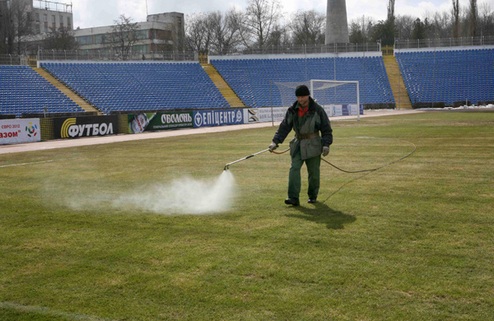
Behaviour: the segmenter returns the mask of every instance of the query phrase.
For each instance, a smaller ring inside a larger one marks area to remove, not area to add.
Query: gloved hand
[[[330,150],[329,146],[324,146],[322,150],[322,154],[324,157],[328,155]]]
[[[277,144],[274,142],[272,142],[268,147],[269,151],[272,152],[277,148],[278,148],[278,144]]]

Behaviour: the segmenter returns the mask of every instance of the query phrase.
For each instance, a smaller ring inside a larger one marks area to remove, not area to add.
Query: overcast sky
[[[167,12],[179,12],[184,13],[186,18],[190,14],[217,11],[225,12],[232,8],[243,10],[247,7],[248,0],[118,0],[72,0],[74,21],[74,28],[80,27],[85,28],[110,25],[122,15],[129,17],[135,22],[146,21],[146,13],[151,14]],[[409,15],[422,18],[429,13],[451,11],[452,7],[452,0],[396,0],[395,5],[395,15]],[[373,18],[377,20],[386,20],[388,0],[346,0],[348,21],[364,16]],[[322,13],[326,12],[327,0],[281,0],[284,13],[288,16],[298,11],[315,10]],[[470,0],[460,0],[460,6],[467,6]],[[479,0],[478,3],[492,3],[493,0]],[[57,0],[68,4],[71,0]]]

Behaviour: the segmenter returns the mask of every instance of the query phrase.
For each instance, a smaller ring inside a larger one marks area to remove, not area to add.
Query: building
[[[25,30],[22,34],[18,33],[12,36],[13,42],[19,44],[20,53],[31,55],[44,50],[44,40],[52,31],[64,29],[72,32],[79,45],[78,52],[75,56],[80,55],[89,59],[96,59],[101,58],[107,60],[120,59],[115,54],[114,49],[108,40],[115,26],[106,26],[73,30],[73,4],[46,0],[0,0],[0,8],[2,12],[22,12],[22,16],[15,19],[22,20],[29,26],[29,31]],[[175,12],[148,15],[146,21],[137,23],[137,39],[130,48],[128,59],[166,59],[165,54],[183,52],[185,40],[185,31],[184,14]],[[3,4],[5,10],[1,9]]]
[[[5,43],[0,44],[3,47],[1,52],[16,53],[20,55],[30,54],[36,51],[40,46],[48,34],[54,30],[65,29],[63,30],[73,31],[73,21],[72,4],[45,0],[0,0],[0,35],[1,39],[5,39]]]
[[[72,4],[42,0],[18,0],[21,1],[25,1],[27,5],[27,8],[31,9],[30,17],[32,22],[33,35],[45,34],[49,33],[53,30],[63,29],[72,30],[73,28],[73,21]]]
[[[170,13],[164,13],[148,15],[146,22],[137,22],[137,40],[133,44],[131,50],[131,56],[137,56],[151,59],[158,55],[162,56],[164,52],[182,51],[184,47],[185,32],[184,19],[184,13],[172,12]],[[87,28],[74,30],[74,35],[76,40],[80,45],[79,50],[91,53],[91,56],[100,55],[107,56],[112,49],[111,43],[109,43],[108,38],[113,31],[113,26],[104,26],[102,27]]]

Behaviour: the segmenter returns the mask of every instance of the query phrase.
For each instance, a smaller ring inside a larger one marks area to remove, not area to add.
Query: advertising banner
[[[244,118],[247,123],[266,122],[278,122],[282,121],[287,111],[288,107],[264,107],[260,108],[248,108],[244,109]],[[350,104],[346,105],[326,105],[322,106],[325,111],[329,117],[344,116],[353,115],[357,115],[358,108],[356,104]],[[360,114],[363,115],[363,104],[360,107]]]
[[[128,115],[129,129],[129,133],[141,133],[145,131],[155,131],[168,129],[189,128],[193,127],[193,112],[157,112],[155,113],[146,113],[130,114]]]
[[[239,108],[239,109],[208,110],[200,111],[196,111],[193,113],[194,123],[194,128],[205,127],[219,126],[228,125],[233,125],[244,124],[244,115],[243,110]]]
[[[262,108],[254,108],[244,109],[244,117],[249,123],[262,122],[273,122],[271,121],[277,122],[282,121],[285,115],[288,108],[286,107],[264,107]]]
[[[0,145],[11,144],[27,143],[32,142],[38,142],[41,140],[40,129],[40,123],[39,119],[30,118],[26,119],[10,119],[0,120]]]
[[[328,115],[328,117],[344,116],[343,115],[343,106],[341,105],[326,105],[322,107],[324,108],[324,109]]]
[[[56,139],[63,138],[75,138],[112,135],[118,133],[118,115],[111,115],[109,116],[88,116],[64,118],[56,118],[53,120],[54,132],[54,136]]]

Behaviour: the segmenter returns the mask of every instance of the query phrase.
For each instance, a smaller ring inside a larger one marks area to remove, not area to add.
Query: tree
[[[475,0],[470,0],[470,7],[468,23],[469,37],[473,37],[477,36],[477,18],[478,14],[477,9],[477,1]]]
[[[361,44],[367,42],[367,39],[364,33],[364,31],[362,27],[359,23],[355,22],[351,22],[350,24],[349,33],[349,39],[350,43],[356,43]]]
[[[268,40],[265,47],[266,49],[273,48],[280,48],[289,47],[292,43],[289,32],[288,32],[287,28],[281,25],[276,25],[272,31],[271,35]]]
[[[426,38],[432,38],[436,39],[441,38],[447,38],[451,37],[452,24],[451,19],[451,15],[447,12],[438,12],[431,14],[427,15],[426,18],[428,22]]]
[[[210,23],[209,25],[212,29],[212,48],[214,52],[221,54],[226,54],[235,50],[242,42],[241,34],[241,28],[242,14],[234,9],[231,9],[224,15],[220,12],[211,13],[209,19]]]
[[[394,26],[392,22],[387,20],[385,21],[380,21],[375,25],[372,27],[371,32],[371,39],[370,37],[371,42],[379,42],[384,46],[393,46],[394,44]]]
[[[313,10],[300,12],[300,11],[295,14],[291,24],[290,23],[290,28],[293,34],[293,45],[306,45],[312,46],[317,45],[324,44],[325,40],[325,25],[326,19],[325,15],[323,15]]]
[[[480,36],[493,35],[494,35],[494,12],[491,8],[487,3],[484,3],[480,5],[479,10],[479,20],[478,25]]]
[[[188,48],[201,54],[208,53],[212,41],[213,35],[213,31],[208,25],[208,15],[204,14],[197,14],[189,17],[188,22],[186,26],[186,43]]]
[[[350,43],[365,43],[371,41],[370,36],[375,25],[375,21],[371,18],[364,16],[351,21],[349,32]]]
[[[140,38],[138,33],[139,27],[138,23],[133,23],[131,18],[121,15],[118,20],[114,21],[115,25],[112,27],[112,31],[106,34],[104,42],[110,46],[114,52],[117,57],[122,60],[126,60],[129,58],[133,46]]]
[[[67,28],[62,27],[58,29],[52,29],[48,36],[44,39],[43,44],[44,49],[52,50],[76,50],[80,47],[74,36],[73,31]]]
[[[244,44],[249,48],[254,48],[264,50],[271,37],[274,30],[279,29],[279,21],[281,17],[281,3],[277,0],[250,0],[246,10],[246,18],[244,22],[244,27],[242,35]]]
[[[453,38],[458,38],[460,35],[460,11],[459,0],[452,0],[453,2],[453,9],[452,13],[453,17],[453,30],[452,32]]]
[[[427,19],[425,23],[424,23],[419,19],[421,18],[417,18],[414,24],[414,27],[412,31],[411,39],[417,40],[426,38],[426,29]]]
[[[395,0],[389,0],[387,16],[387,19],[385,23],[384,29],[384,33],[382,37],[382,44],[391,46],[394,45],[395,37]]]
[[[12,49],[8,42],[10,31],[11,24],[10,9],[7,2],[0,1],[0,40],[1,38],[0,45],[0,53],[12,53],[11,51]]]
[[[24,1],[20,0],[10,0],[12,1],[7,1],[0,7],[2,10],[0,16],[2,16],[3,38],[1,38],[6,40],[5,45],[7,53],[11,54],[15,52],[19,55],[22,53],[22,48],[25,37],[32,34],[32,22],[31,13],[29,9],[29,5]]]
[[[395,26],[396,34],[397,38],[402,39],[410,39],[413,31],[414,25],[416,19],[412,16],[408,15],[404,15],[402,16],[397,16],[395,19]]]

